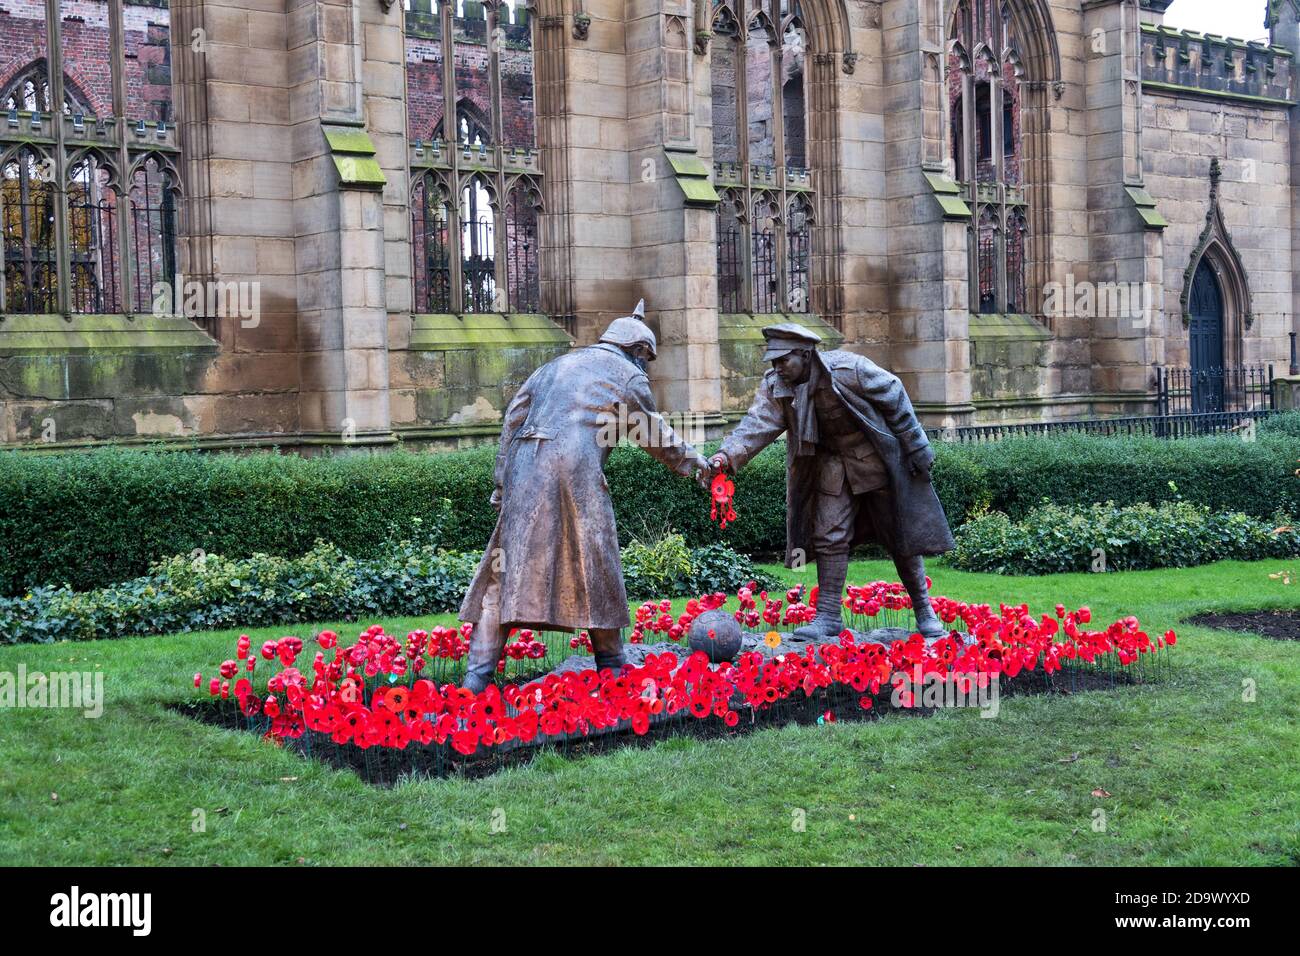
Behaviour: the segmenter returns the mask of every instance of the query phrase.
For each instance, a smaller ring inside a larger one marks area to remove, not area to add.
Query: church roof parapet
[[[1260,41],[1247,41],[1215,34],[1143,23],[1142,28],[1142,76],[1144,85],[1155,89],[1261,102],[1272,105],[1290,105],[1295,102],[1293,53],[1289,50]]]

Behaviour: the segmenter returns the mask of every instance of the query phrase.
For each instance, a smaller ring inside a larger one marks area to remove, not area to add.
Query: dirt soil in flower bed
[[[550,752],[572,759],[598,755],[620,747],[645,747],[670,738],[716,739],[739,736],[757,730],[783,726],[871,720],[890,713],[924,718],[937,712],[935,708],[894,708],[889,689],[876,694],[870,709],[860,707],[861,694],[844,685],[834,685],[801,700],[784,700],[758,711],[743,709],[740,724],[730,729],[719,718],[697,719],[686,713],[654,723],[642,736],[628,729],[560,741],[548,740],[502,752],[491,748],[466,757],[453,750],[449,744],[412,745],[400,751],[380,746],[364,749],[351,745],[336,745],[327,734],[310,732],[283,745],[306,757],[320,760],[333,767],[355,771],[364,782],[387,787],[413,776],[483,778],[511,766],[527,765],[541,753]],[[1130,672],[1068,667],[1049,678],[1040,671],[1024,672],[1016,678],[1000,682],[999,704],[1003,698],[1049,693],[1064,694],[1113,689],[1117,686],[1138,683],[1138,676]],[[229,730],[262,733],[264,728],[244,716],[233,701],[202,700],[175,705],[173,709],[188,717]]]
[[[1271,639],[1290,641],[1300,641],[1300,610],[1289,610],[1275,609],[1259,611],[1203,614],[1190,618],[1190,623],[1219,630],[1258,634]]]

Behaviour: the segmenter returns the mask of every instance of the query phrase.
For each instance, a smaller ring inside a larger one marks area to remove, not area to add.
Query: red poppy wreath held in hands
[[[711,520],[718,521],[721,529],[725,529],[728,523],[736,521],[737,515],[733,506],[735,489],[734,484],[724,472],[720,472],[711,479],[710,492],[712,504],[710,514]]]

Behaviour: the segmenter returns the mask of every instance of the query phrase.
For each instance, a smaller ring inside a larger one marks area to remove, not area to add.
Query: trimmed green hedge
[[[66,584],[80,591],[140,576],[154,560],[200,549],[234,558],[261,553],[287,556],[304,555],[318,538],[362,558],[405,531],[416,516],[440,531],[435,543],[459,551],[482,549],[497,519],[489,503],[494,447],[442,454],[402,453],[311,458],[261,453],[247,455],[121,451],[40,455],[12,452],[0,454],[0,594],[20,594],[34,586]],[[1253,443],[1230,437],[1170,441],[1076,436],[1016,439],[976,446],[938,445],[934,473],[936,489],[954,528],[990,508],[1020,519],[1047,498],[1059,504],[1160,502],[1178,497],[1222,511],[1265,517],[1278,510],[1300,515],[1300,481],[1292,475],[1300,455],[1300,413],[1271,420]],[[674,529],[694,548],[721,540],[743,554],[774,554],[784,549],[785,507],[784,444],[776,443],[737,475],[737,521],[722,532],[710,521],[707,495],[691,481],[673,476],[639,449],[617,448],[606,467],[623,544]]]
[[[1061,505],[1087,505],[1108,501],[1121,505],[1182,499],[1204,505],[1217,512],[1238,512],[1262,518],[1279,510],[1300,515],[1300,481],[1293,475],[1300,455],[1300,436],[1278,431],[1261,431],[1254,442],[1230,436],[1180,440],[1145,438],[1097,438],[1075,434],[1052,439],[1024,438],[954,449],[980,472],[989,507],[1019,519],[1048,500]]]
[[[1252,560],[1300,557],[1300,534],[1286,515],[1278,514],[1267,520],[1239,513],[1220,513],[1186,501],[1166,501],[1156,506],[1145,504],[1118,507],[1111,503],[1077,506],[1044,505],[1017,522],[997,511],[967,522],[956,534],[957,549],[947,557],[952,566],[961,570],[1017,575],[1140,570],[1173,567],[1191,567],[1222,560]]]

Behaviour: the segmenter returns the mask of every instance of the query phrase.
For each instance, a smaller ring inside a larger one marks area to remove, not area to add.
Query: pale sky
[[[1266,0],[1174,0],[1165,17],[1165,23],[1171,27],[1186,28],[1249,40],[1266,39],[1268,31],[1264,26]]]

